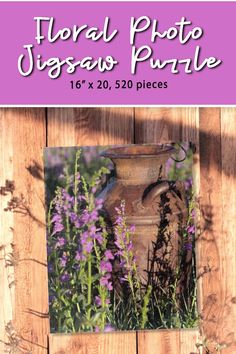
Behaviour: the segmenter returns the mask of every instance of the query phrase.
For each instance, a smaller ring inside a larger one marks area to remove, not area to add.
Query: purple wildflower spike
[[[111,250],[106,250],[105,252],[105,256],[106,260],[113,260],[114,259],[114,255],[112,254]]]

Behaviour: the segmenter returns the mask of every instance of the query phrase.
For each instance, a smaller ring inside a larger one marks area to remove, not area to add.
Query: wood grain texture
[[[158,108],[152,107],[150,108],[135,108],[135,143],[161,143],[173,141],[175,142],[182,141],[198,142],[198,129],[199,125],[198,114],[198,108],[188,107],[172,107],[174,108],[160,107]]]
[[[231,281],[236,278],[236,263],[235,259],[236,247],[235,228],[236,206],[236,161],[235,157],[236,143],[236,112],[235,108],[205,108],[200,110],[200,140],[201,162],[201,192],[202,226],[203,232],[200,238],[200,242],[201,248],[199,256],[200,262],[198,271],[201,276],[201,284],[202,330],[210,353],[236,353],[236,336],[235,332],[236,312],[236,290],[235,281]]]
[[[9,145],[5,145],[4,152],[6,155],[4,160],[10,160],[13,167],[9,167],[9,171],[5,170],[5,177],[14,181],[15,186],[14,197],[14,206],[13,211],[8,211],[5,216],[11,224],[13,232],[14,254],[13,262],[14,268],[15,283],[14,288],[15,296],[13,304],[13,327],[19,341],[17,345],[18,352],[46,354],[47,350],[47,335],[49,330],[48,321],[48,303],[47,280],[46,249],[44,195],[44,185],[42,159],[42,149],[46,143],[45,109],[6,109],[1,116],[1,123],[5,131],[5,143],[7,143],[6,136],[10,138]]]
[[[196,346],[199,342],[199,330],[169,330],[149,331],[145,331],[139,332],[138,337],[138,354],[198,354],[199,352],[197,346]]]
[[[116,333],[92,334],[76,334],[72,335],[62,334],[51,334],[49,337],[49,350],[50,354],[68,354],[66,353],[75,354],[136,354],[136,332],[124,332],[120,333]]]
[[[200,240],[199,241],[199,261],[198,274],[201,284],[201,291],[199,301],[202,319],[202,328],[203,334],[207,339],[207,345],[213,353],[215,345],[218,341],[219,329],[221,325],[222,317],[222,310],[224,306],[224,276],[222,273],[222,265],[224,249],[221,248],[223,240],[222,229],[222,188],[221,173],[222,169],[221,154],[221,122],[220,109],[216,108],[200,108],[200,157],[201,179],[201,200],[200,198],[202,220]]]
[[[13,318],[14,300],[14,269],[10,264],[13,248],[12,250],[13,234],[11,230],[13,223],[13,214],[7,215],[4,210],[7,206],[8,201],[12,198],[10,193],[4,193],[2,189],[0,196],[0,228],[1,232],[0,239],[0,310],[0,353],[3,353],[8,348],[9,340],[8,334],[5,327],[10,324]],[[12,153],[13,149],[12,136],[12,124],[9,116],[7,116],[7,111],[4,109],[0,109],[0,161],[1,159],[0,168],[0,188],[6,186],[6,180],[13,180],[13,172]]]
[[[220,295],[222,307],[218,327],[218,342],[226,349],[222,349],[221,354],[236,353],[236,333],[235,329],[236,319],[236,108],[221,108],[221,147],[222,169],[222,234],[219,240],[219,246],[220,261],[219,265],[221,278],[220,277],[221,291]]]
[[[98,145],[115,144],[132,143],[134,134],[133,127],[134,122],[133,117],[133,108],[53,108],[48,110],[48,146],[69,146]]]

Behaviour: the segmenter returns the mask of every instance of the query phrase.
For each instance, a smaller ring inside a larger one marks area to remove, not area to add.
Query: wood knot
[[[234,304],[236,304],[236,296],[234,297],[232,297],[231,302]]]

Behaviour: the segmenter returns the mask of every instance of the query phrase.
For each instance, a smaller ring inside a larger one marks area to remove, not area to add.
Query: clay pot
[[[158,262],[152,262],[152,257],[162,257],[163,246],[158,237],[160,233],[160,227],[163,227],[163,214],[168,219],[165,223],[169,229],[169,241],[162,240],[165,244],[165,258],[167,248],[169,253],[168,257],[168,266],[174,269],[178,260],[179,248],[179,241],[178,232],[180,225],[185,222],[186,214],[185,198],[183,192],[181,184],[171,182],[166,180],[165,173],[165,164],[175,151],[173,145],[129,145],[111,148],[101,153],[103,157],[110,158],[114,164],[115,168],[115,177],[104,190],[101,197],[104,199],[104,205],[107,213],[114,224],[116,214],[115,207],[119,207],[122,200],[125,200],[125,209],[126,221],[128,225],[135,225],[135,232],[132,236],[132,240],[138,268],[142,279],[145,283],[150,273],[157,272]],[[162,238],[166,237],[162,231]]]

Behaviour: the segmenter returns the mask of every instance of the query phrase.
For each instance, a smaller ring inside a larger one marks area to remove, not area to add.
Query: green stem
[[[66,238],[69,243],[70,240],[70,228],[69,217],[70,216],[66,215]],[[69,172],[67,167],[66,169],[66,190],[68,194],[69,191]]]
[[[138,319],[139,316],[137,307],[135,293],[133,284],[132,277],[129,273],[128,276],[128,282],[131,290],[133,301],[134,308],[136,317]]]
[[[102,312],[101,330],[104,330],[105,326],[106,317],[105,308],[105,303],[106,295],[103,290],[101,298],[103,313]]]
[[[76,306],[77,308],[79,314],[81,311],[79,304],[80,303],[76,303]]]
[[[51,213],[53,205],[54,200],[52,200],[49,205],[48,213],[47,218],[48,235],[48,237],[50,237],[51,231]]]
[[[70,241],[70,229],[69,218],[70,217],[66,216],[66,235],[67,241]]]
[[[106,304],[107,292],[105,288],[99,284],[98,287],[98,292],[101,299],[101,305],[103,312],[102,311],[100,330],[102,330],[103,331],[105,327],[107,314],[106,311]],[[102,275],[100,271],[100,264],[101,258],[99,250],[96,243],[96,240],[94,240],[94,248],[96,256],[96,263],[98,272]],[[106,245],[106,241],[105,239],[103,246],[105,249]]]
[[[87,298],[87,303],[88,309],[87,314],[87,318],[90,322],[91,316],[91,308],[92,286],[92,268],[91,255],[89,255],[88,260],[88,272],[87,279],[88,283]]]
[[[72,330],[73,332],[77,332],[76,331],[74,324],[73,318],[71,316],[72,322],[71,321]]]
[[[149,285],[146,293],[144,297],[142,310],[141,317],[142,317],[141,324],[141,329],[144,329],[148,319],[147,313],[148,315],[148,307],[150,299],[151,291],[152,291],[152,287]]]
[[[77,199],[76,197],[78,193],[78,183],[79,185],[78,178],[78,168],[79,166],[78,161],[80,157],[81,153],[81,152],[79,149],[76,153],[75,165],[74,174],[74,212],[77,213]]]

